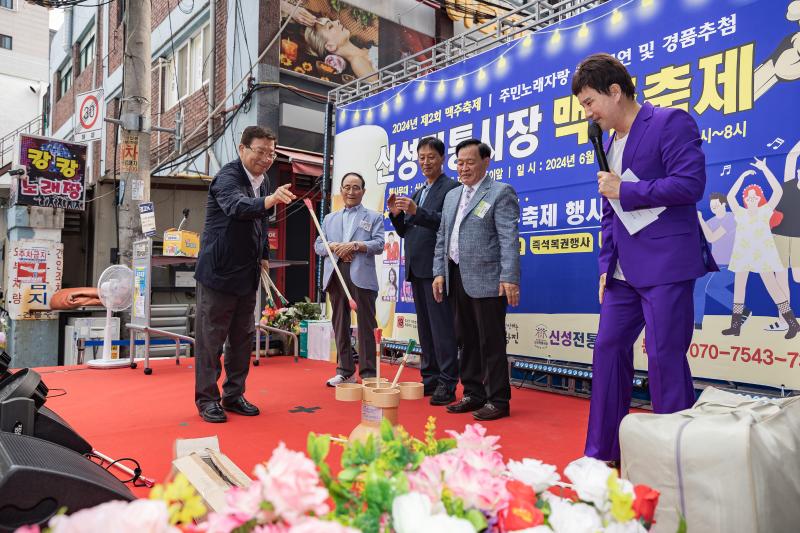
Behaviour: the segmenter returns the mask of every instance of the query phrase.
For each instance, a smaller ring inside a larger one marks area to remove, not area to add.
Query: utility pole
[[[132,243],[142,236],[138,204],[150,201],[151,141],[150,137],[151,117],[151,1],[129,0],[126,3],[123,68],[123,94],[120,120],[123,132],[119,148],[125,152],[121,158],[119,201],[119,263],[132,266]]]
[[[275,87],[257,90],[254,97],[257,124],[270,129],[277,135],[278,134],[280,109],[279,104],[279,89]],[[269,43],[274,39],[280,28],[280,11],[277,7],[277,2],[259,2],[258,51],[264,50]],[[255,74],[257,82],[269,82],[276,83],[280,81],[279,46],[273,46],[265,55],[257,65]]]

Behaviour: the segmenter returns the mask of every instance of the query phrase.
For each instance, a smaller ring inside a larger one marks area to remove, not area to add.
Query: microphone
[[[598,124],[594,122],[589,122],[588,127],[588,135],[590,140],[593,145],[600,171],[609,172],[609,167],[602,141],[603,135],[602,130]]]

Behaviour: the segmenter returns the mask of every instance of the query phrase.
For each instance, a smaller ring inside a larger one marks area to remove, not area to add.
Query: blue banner
[[[775,385],[800,384],[800,362],[796,345],[783,339],[785,327],[778,319],[777,300],[788,299],[800,308],[800,197],[796,157],[800,151],[800,3],[787,0],[615,0],[535,33],[523,35],[492,50],[368,98],[337,109],[334,183],[345,171],[360,171],[367,180],[366,206],[383,212],[388,194],[410,195],[425,181],[416,162],[416,142],[429,134],[442,138],[448,149],[445,172],[456,179],[454,147],[462,140],[477,136],[493,148],[490,177],[511,184],[518,193],[521,209],[519,226],[523,302],[509,313],[509,353],[590,362],[599,307],[597,293],[601,206],[596,180],[597,164],[588,138],[584,111],[569,89],[574,70],[583,57],[601,50],[613,54],[627,66],[637,85],[637,100],[688,111],[698,122],[707,161],[707,188],[698,213],[718,262],[727,265],[732,254],[743,256],[753,271],[736,282],[726,267],[720,276],[698,280],[695,298],[696,333],[690,360],[696,375]],[[403,337],[402,325],[414,319],[409,287],[403,285],[403,258],[388,248],[381,265],[381,300],[389,304],[378,316],[394,336]],[[769,210],[769,229],[744,217],[735,217],[725,202],[738,176],[747,173],[740,190],[732,192],[739,206],[746,207],[745,197],[757,195]],[[730,322],[734,290],[753,312],[738,338],[720,335]],[[387,237],[399,243],[386,216]],[[640,346],[636,367],[647,366]],[[766,166],[753,164],[766,157]],[[787,370],[799,378],[786,378]]]

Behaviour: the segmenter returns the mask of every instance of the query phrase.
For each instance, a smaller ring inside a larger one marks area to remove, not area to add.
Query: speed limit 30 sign
[[[103,89],[83,93],[76,95],[75,140],[82,142],[100,139],[103,127],[104,102],[103,97]]]

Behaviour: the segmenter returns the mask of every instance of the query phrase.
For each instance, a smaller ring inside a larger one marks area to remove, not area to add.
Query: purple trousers
[[[686,354],[690,345],[693,332],[693,296],[694,280],[637,289],[626,282],[609,278],[601,308],[598,334],[593,354],[593,377],[585,455],[607,461],[620,461],[619,428],[622,418],[629,412],[633,383],[633,346],[641,332],[645,327],[645,344],[648,360],[648,379],[653,413],[671,413],[691,407],[696,399]]]

